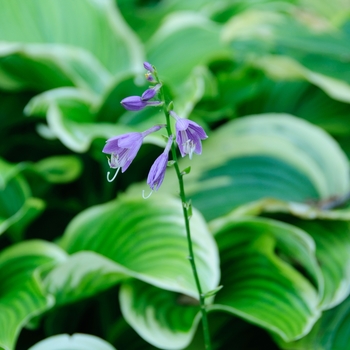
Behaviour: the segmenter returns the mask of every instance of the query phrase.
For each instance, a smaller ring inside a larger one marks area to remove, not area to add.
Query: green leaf
[[[0,300],[0,347],[6,350],[10,350],[14,348],[14,344],[21,328],[26,325],[31,318],[45,311],[54,304],[53,298],[45,293],[40,282],[39,273],[55,264],[60,263],[66,259],[66,254],[56,246],[51,243],[37,240],[27,241],[12,246],[0,253],[0,278],[2,282]]]
[[[102,123],[94,123],[96,115],[95,110],[99,100],[95,98],[90,94],[86,93],[74,88],[57,88],[38,95],[31,99],[25,108],[26,115],[46,115],[49,129],[52,135],[58,138],[67,147],[77,152],[86,152],[91,144],[92,140],[98,137],[108,138],[113,136],[117,133],[126,132],[125,127]]]
[[[219,229],[225,222],[239,218],[244,218],[245,216],[271,214],[275,217],[292,224],[302,229],[312,237],[316,245],[316,250],[315,254],[324,280],[324,291],[320,303],[320,309],[328,309],[333,307],[340,303],[349,295],[350,291],[349,287],[350,283],[350,234],[348,223],[350,217],[350,213],[348,209],[344,210],[323,211],[305,204],[291,203],[267,199],[243,206],[232,212],[226,217],[220,218],[211,222],[210,228],[215,231]]]
[[[194,305],[189,304],[185,297],[178,294],[157,288],[140,281],[134,280],[123,283],[120,292],[120,303],[123,315],[126,320],[137,332],[141,337],[151,344],[162,349],[181,349],[189,344],[197,327],[200,317],[199,310],[196,299]]]
[[[42,175],[48,182],[55,183],[65,183],[73,181],[77,179],[81,175],[82,169],[82,164],[80,159],[75,156],[54,156],[42,160],[36,163],[33,167],[36,171]]]
[[[328,309],[337,305],[341,302],[349,295],[350,291],[349,287],[350,283],[350,230],[347,222],[315,220],[311,221],[293,220],[293,224],[299,227],[308,233],[314,240],[316,244],[316,257],[318,261],[324,278],[325,286],[324,294],[320,306],[323,309]]]
[[[303,120],[284,114],[266,114],[246,117],[228,123],[211,134],[208,140],[203,141],[203,151],[201,156],[194,156],[191,161],[185,158],[180,164],[181,168],[191,165],[191,175],[186,178],[186,193],[192,200],[193,205],[201,211],[208,221],[228,213],[240,205],[266,197],[296,202],[306,202],[346,195],[349,191],[349,165],[345,155],[333,139],[321,129]],[[163,185],[164,190],[173,191],[172,183],[175,177],[167,175]]]
[[[306,80],[322,89],[333,98],[345,102],[350,102],[350,76],[345,70],[350,57],[350,52],[346,35],[342,30],[338,30],[334,25],[328,26],[323,23],[324,27],[322,31],[312,26],[313,22],[309,20],[302,23],[301,16],[297,18],[281,12],[271,11],[247,10],[233,17],[224,27],[222,37],[225,42],[230,42],[233,50],[240,56],[255,66],[260,68],[273,78],[292,80]],[[315,18],[316,21],[324,22],[323,18]],[[294,36],[289,36],[292,30]],[[295,8],[296,12],[301,10]]]
[[[181,173],[182,175],[186,175],[190,173],[191,169],[190,165],[189,167],[185,168]]]
[[[38,44],[30,44],[24,45],[12,43],[0,43],[0,72],[11,77],[11,81],[1,80],[0,84],[2,88],[8,90],[15,90],[34,89],[39,91],[52,89],[63,86],[75,86],[87,91],[89,93],[100,93],[105,89],[112,77],[109,73],[96,59],[92,54],[76,47],[64,47],[57,45],[53,48],[48,45]]]
[[[265,71],[265,73],[274,79],[304,79],[317,86],[325,92],[332,98],[340,101],[350,103],[350,84],[341,80],[312,70],[312,65],[310,65],[310,70],[300,64],[295,60],[289,57],[273,55],[269,55],[263,57],[255,62],[255,66],[260,68]]]
[[[29,187],[22,175],[18,173],[21,169],[21,167],[17,165],[13,165],[0,159],[0,235],[8,230],[14,240],[19,240],[25,228],[34,218],[38,216],[45,206],[44,202],[40,199],[31,197],[31,192]]]
[[[50,271],[44,280],[45,289],[51,294],[55,296],[56,305],[61,305],[81,300],[88,297],[95,295],[108,288],[133,275],[132,271],[129,270],[109,259],[96,253],[88,251],[84,251],[73,254],[64,262]]]
[[[227,48],[220,42],[220,33],[221,27],[198,13],[190,12],[180,12],[169,15],[166,19],[163,24],[151,38],[146,45],[147,55],[150,61],[154,65],[164,81],[169,81],[176,88],[179,83],[184,82],[194,68],[206,63],[214,57],[227,54]],[[185,52],[192,52],[179,64],[178,58],[182,57]]]
[[[264,213],[287,213],[299,218],[309,220],[314,219],[335,220],[346,221],[350,220],[350,212],[349,208],[330,210],[324,210],[319,207],[323,204],[323,202],[306,204],[308,203],[302,203],[288,202],[270,198],[266,198],[257,201],[248,203],[237,208],[230,212],[227,216],[221,217],[210,222],[210,227],[214,229],[229,217],[233,218],[253,215],[254,216]]]
[[[181,202],[168,197],[158,195],[146,200],[142,199],[141,194],[136,198],[120,197],[115,201],[93,207],[81,213],[70,223],[61,241],[61,246],[70,254],[84,250],[94,251],[110,259],[132,272],[131,276],[156,286],[162,288],[187,294],[196,298],[197,293],[190,265],[187,258],[188,252]],[[219,279],[218,254],[216,245],[203,220],[198,212],[194,210],[190,223],[197,267],[204,293],[215,288]]]
[[[81,334],[77,333],[72,335],[65,334],[55,335],[41,341],[28,349],[31,350],[48,350],[46,349],[55,350],[115,350],[115,348],[104,340],[95,336],[86,334]]]
[[[213,296],[215,296],[224,286],[221,285],[216,288],[206,293],[204,297],[207,298]]]
[[[62,87],[60,88],[52,89],[37,95],[31,99],[24,109],[24,113],[28,116],[32,115],[39,116],[46,116],[47,111],[52,104],[57,104],[63,107],[68,108],[81,104],[92,110],[96,109],[96,105],[99,103],[99,99],[93,94],[87,92],[73,87]],[[90,117],[87,121],[92,121],[93,112]]]
[[[217,294],[214,304],[211,309],[229,312],[270,331],[286,341],[294,340],[308,333],[320,315],[319,302],[323,292],[323,279],[315,257],[315,245],[313,240],[303,231],[293,226],[269,219],[248,218],[228,221],[219,228],[215,235],[220,250],[222,278],[221,282],[225,287]]]
[[[89,148],[93,140],[100,137],[106,139],[119,134],[136,131],[144,130],[142,125],[135,129],[122,124],[98,123],[98,111],[102,99],[96,98],[90,94],[75,88],[57,88],[38,95],[31,99],[25,108],[26,115],[37,115],[41,116],[46,115],[49,130],[44,130],[52,137],[56,137],[68,148],[76,152],[86,152]],[[159,145],[163,145],[163,141],[161,140],[159,135],[150,135],[145,142],[151,143]]]
[[[54,87],[72,85],[83,87],[95,91],[101,91],[112,77],[119,75],[126,71],[135,72],[142,70],[142,50],[136,37],[126,24],[112,0],[96,1],[92,0],[62,1],[52,1],[40,0],[32,4],[25,2],[16,3],[1,0],[0,5],[2,9],[0,16],[0,39],[4,42],[0,47],[0,56],[4,57],[0,62],[0,71],[9,81],[3,88],[24,88],[29,87],[43,89],[49,89]]]
[[[350,297],[336,307],[323,313],[322,316],[315,325],[309,334],[297,341],[288,343],[279,340],[278,342],[282,349],[299,350],[315,349],[324,350],[349,350],[350,348],[349,338],[350,320]]]

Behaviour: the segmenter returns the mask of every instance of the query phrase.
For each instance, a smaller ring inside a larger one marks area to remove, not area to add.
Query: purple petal
[[[118,145],[117,142],[113,141],[108,143],[107,143],[103,149],[102,152],[106,154],[113,154],[113,153],[117,154],[119,153],[121,149]]]
[[[151,72],[154,72],[153,66],[148,62],[144,62],[143,65],[145,69]]]
[[[184,149],[183,144],[187,141],[183,139],[185,135],[183,131],[178,131],[176,137],[176,141],[180,151],[182,157],[183,157],[187,154],[186,153]]]
[[[176,122],[176,130],[179,131],[183,131],[187,129],[190,123],[191,122],[187,119],[179,118]]]
[[[108,139],[106,144],[103,149],[102,152],[107,154],[118,153],[118,152],[120,148],[118,144],[119,140],[119,137],[113,137],[115,138]]]
[[[148,100],[153,98],[156,94],[158,92],[154,89],[148,89],[142,94],[141,99],[144,101],[148,101]]]
[[[128,168],[136,156],[140,148],[139,146],[138,148],[130,149],[129,152],[127,160],[123,166],[122,167],[122,173],[124,173]]]
[[[154,190],[158,190],[162,183],[164,179],[165,174],[167,165],[169,152],[171,148],[173,142],[173,138],[174,137],[170,136],[167,143],[166,147],[161,155],[156,159],[151,168],[147,179],[147,183],[153,191]]]
[[[140,96],[131,96],[122,100],[121,103],[125,109],[132,111],[137,111],[141,110],[147,106],[147,102],[143,101]]]
[[[147,180],[147,184],[149,185],[152,190],[158,190],[162,183],[164,179],[167,164],[168,158],[168,153],[162,153],[155,161],[152,166],[149,173]]]
[[[199,139],[206,139],[208,137],[205,132],[203,128],[196,123],[192,121],[189,121],[189,125],[188,128],[192,130],[201,138]]]
[[[191,133],[191,137],[189,137],[193,142],[193,143],[195,146],[194,152],[198,154],[201,154],[202,151],[201,140],[198,134],[194,133]]]
[[[125,134],[119,139],[118,146],[124,148],[132,148],[136,145],[134,144],[140,144],[141,146],[143,139],[143,137],[142,133],[138,132],[133,132]]]

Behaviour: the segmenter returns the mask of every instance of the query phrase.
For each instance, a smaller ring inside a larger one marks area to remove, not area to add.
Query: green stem
[[[191,235],[189,219],[190,220],[188,209],[189,209],[189,203],[187,202],[184,185],[183,176],[184,175],[180,170],[178,163],[178,161],[175,142],[173,143],[171,148],[172,156],[179,184],[180,194],[181,199],[186,231],[189,253],[189,259],[192,269],[199,297],[201,316],[202,314],[202,322],[205,346],[205,350],[211,350],[211,344],[207,312],[205,302],[205,298],[203,294],[196,266]],[[159,91],[161,99],[163,102],[163,109],[166,119],[166,126],[168,137],[172,135],[169,112],[167,108],[163,87],[161,87]],[[153,73],[158,83],[160,83],[156,72]]]

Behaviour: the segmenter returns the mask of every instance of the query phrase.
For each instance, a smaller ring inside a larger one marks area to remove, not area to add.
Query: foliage
[[[178,114],[200,122],[210,137],[203,142],[203,155],[181,160],[186,189],[194,207],[191,225],[199,273],[206,298],[214,349],[223,349],[236,344],[238,349],[350,349],[350,248],[349,207],[350,73],[350,7],[348,1],[284,0],[213,1],[60,0],[0,0],[0,118],[1,122],[0,171],[0,349],[96,349],[203,349],[196,290],[189,262],[181,206],[175,184],[174,170],[169,166],[162,188],[145,201],[142,197],[147,172],[165,142],[160,134],[150,136],[130,168],[113,183],[106,182],[107,162],[101,151],[106,139],[125,132],[142,131],[163,120],[158,107],[133,112],[125,111],[119,104],[125,96],[141,94],[146,88],[142,63],[145,59],[155,65],[164,81],[167,98],[173,100]]]

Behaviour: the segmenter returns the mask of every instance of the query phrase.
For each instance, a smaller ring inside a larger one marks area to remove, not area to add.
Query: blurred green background
[[[77,348],[86,350],[139,349],[204,349],[196,290],[187,256],[187,247],[175,175],[169,167],[162,188],[146,201],[141,196],[151,164],[163,150],[162,131],[148,137],[130,168],[112,183],[107,182],[108,163],[102,149],[107,139],[118,134],[144,130],[164,120],[160,109],[152,107],[138,112],[125,111],[119,102],[129,95],[140,95],[148,87],[142,62],[147,61],[156,66],[165,87],[168,102],[173,101],[176,114],[201,124],[209,136],[203,143],[203,154],[180,162],[181,169],[191,165],[191,173],[185,176],[186,191],[195,209],[191,225],[200,277],[205,292],[224,285],[215,297],[207,300],[213,349],[243,349],[350,350],[350,213],[348,201],[350,196],[349,168],[350,144],[350,4],[348,0],[185,0],[0,0],[0,287],[0,349],[59,350]]]

